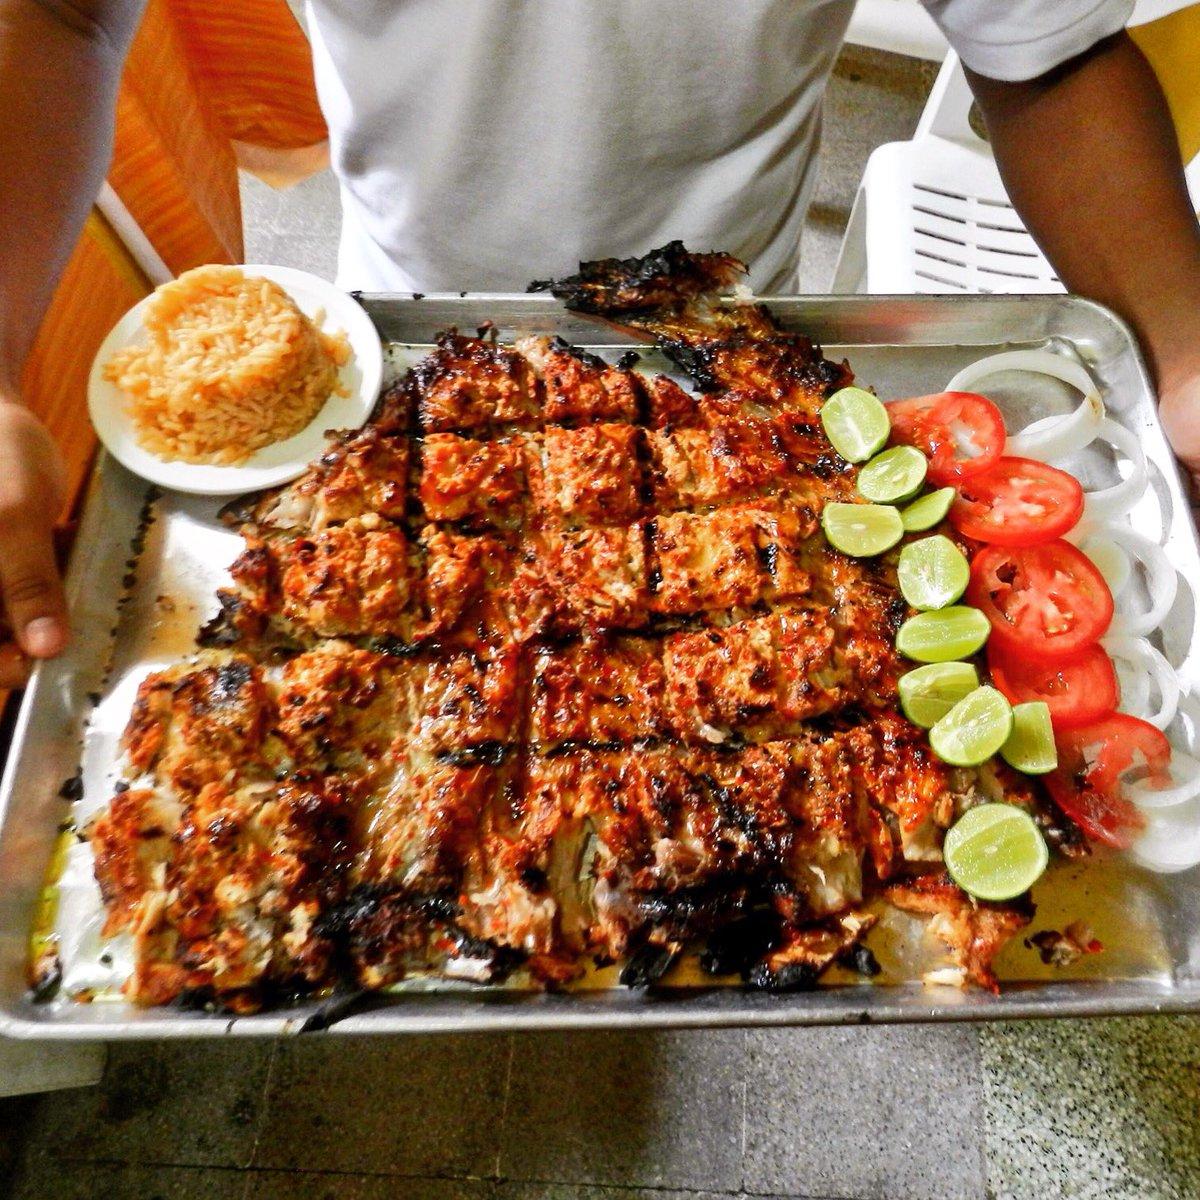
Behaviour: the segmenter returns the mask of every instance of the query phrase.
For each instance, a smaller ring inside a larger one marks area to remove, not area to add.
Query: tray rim
[[[766,998],[733,988],[639,996],[621,992],[548,994],[442,992],[384,997],[369,1011],[338,1020],[328,1031],[349,1034],[604,1028],[699,1028],[1001,1020],[1200,1012],[1200,978],[1177,978],[1172,982],[1147,979],[1071,981],[1011,985],[999,996],[925,987],[917,982],[885,988],[862,984]],[[27,1040],[100,1040],[226,1036],[280,1036],[299,1033],[319,1003],[244,1017],[147,1010],[132,1018],[116,1014],[127,1005],[111,1004],[113,1019],[79,1020],[29,1016],[30,1001],[23,994],[13,1004],[0,995],[0,1035]],[[809,312],[873,312],[902,304],[909,313],[946,309],[1084,311],[1110,328],[1132,360],[1139,384],[1153,402],[1154,392],[1144,359],[1130,325],[1103,304],[1070,294],[916,295],[850,295],[789,294],[754,297],[800,320]],[[386,309],[514,307],[529,313],[581,320],[611,335],[611,342],[595,338],[591,344],[614,345],[639,341],[588,315],[567,313],[556,299],[545,293],[361,293],[355,294],[378,327]],[[101,452],[93,469],[83,504],[77,546],[68,575],[68,594],[75,611],[97,548],[86,540],[102,525],[98,495],[105,486],[140,487],[142,483]],[[37,665],[16,717],[0,790],[0,838],[6,831],[30,729],[41,706],[51,702],[57,672],[53,663]],[[948,342],[931,326],[930,337],[868,342],[813,337],[826,345],[895,347],[998,345],[1003,337],[978,342]],[[1167,481],[1177,492],[1181,485],[1176,470]],[[595,995],[620,998],[621,1002],[597,1000]],[[819,1005],[805,998],[823,996]]]

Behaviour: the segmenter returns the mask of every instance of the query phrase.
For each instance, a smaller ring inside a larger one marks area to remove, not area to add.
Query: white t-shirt
[[[852,12],[853,0],[309,0],[316,78],[344,208],[338,282],[367,290],[522,290],[529,279],[570,273],[581,259],[638,254],[675,237],[696,250],[728,249],[751,264],[751,283],[761,292],[794,288],[801,231],[814,179],[823,90]],[[982,74],[1005,79],[1032,78],[1068,59],[1125,25],[1133,0],[922,0],[967,63]]]

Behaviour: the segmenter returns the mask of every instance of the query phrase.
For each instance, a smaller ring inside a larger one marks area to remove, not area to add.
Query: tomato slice
[[[887,406],[892,428],[891,435],[894,442],[909,444],[921,449],[929,460],[928,479],[938,486],[952,485],[989,469],[1000,459],[1006,440],[1006,431],[1002,415],[996,405],[983,396],[964,392],[945,392],[890,402]]]
[[[1032,658],[1024,654],[1015,654],[999,645],[988,647],[988,664],[994,685],[1013,704],[1041,700],[1048,705],[1052,723],[1056,731],[1080,728],[1114,712],[1120,697],[1117,675],[1110,657],[1100,645],[1092,645],[1076,656],[1062,662],[1049,662]]]
[[[1071,544],[1058,540],[1038,546],[1028,547],[984,546],[971,563],[971,579],[967,592],[968,603],[984,612],[992,626],[991,642],[1013,654],[1059,662],[1077,655],[1104,635],[1113,617],[1113,600],[1105,580],[1091,560]]]
[[[1053,772],[1042,778],[1052,798],[1065,815],[1090,839],[1121,849],[1128,849],[1145,823],[1139,811],[1123,796],[1104,793],[1082,781],[1068,780]]]
[[[963,534],[974,540],[1002,546],[1033,546],[1054,540],[1076,525],[1084,510],[1084,494],[1081,484],[1069,473],[1032,459],[1004,456],[991,468],[962,481],[958,486],[959,494],[949,513],[950,522]]]
[[[1165,785],[1169,778],[1170,745],[1164,734],[1149,723],[1126,714],[1114,713],[1098,721],[1056,736],[1060,765],[1043,779],[1057,805],[1091,838],[1119,848],[1127,848],[1144,822],[1139,810],[1122,794],[1126,775],[1144,776],[1152,786]]]

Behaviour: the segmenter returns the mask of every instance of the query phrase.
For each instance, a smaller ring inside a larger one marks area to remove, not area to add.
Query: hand
[[[0,588],[8,629],[0,633],[0,688],[20,687],[27,677],[30,658],[50,658],[60,653],[67,644],[69,633],[65,599],[55,559],[52,530],[64,504],[65,480],[59,452],[46,428],[24,406],[0,397]]]
[[[1200,368],[1193,373],[1184,374],[1177,379],[1169,381],[1165,380],[1160,388],[1160,414],[1164,430],[1184,470],[1191,489],[1191,497],[1194,510],[1200,505]]]

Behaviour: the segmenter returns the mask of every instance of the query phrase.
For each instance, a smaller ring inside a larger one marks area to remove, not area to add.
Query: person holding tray
[[[344,207],[339,283],[374,290],[512,290],[535,274],[563,274],[581,259],[634,254],[678,237],[691,247],[724,249],[748,261],[757,291],[794,291],[799,241],[812,189],[823,91],[851,15],[854,0],[654,0],[510,0],[311,0],[310,12],[316,79]],[[968,69],[1010,196],[1068,288],[1112,306],[1136,327],[1156,375],[1165,427],[1186,468],[1200,472],[1200,232],[1189,202],[1172,121],[1158,81],[1125,29],[1133,0],[923,0]],[[70,636],[51,538],[64,495],[58,452],[46,429],[22,405],[18,380],[47,304],[107,168],[118,82],[144,0],[0,0],[0,209],[6,221],[0,264],[0,589],[14,641],[0,648],[0,687],[19,685],[31,659],[59,654]]]

